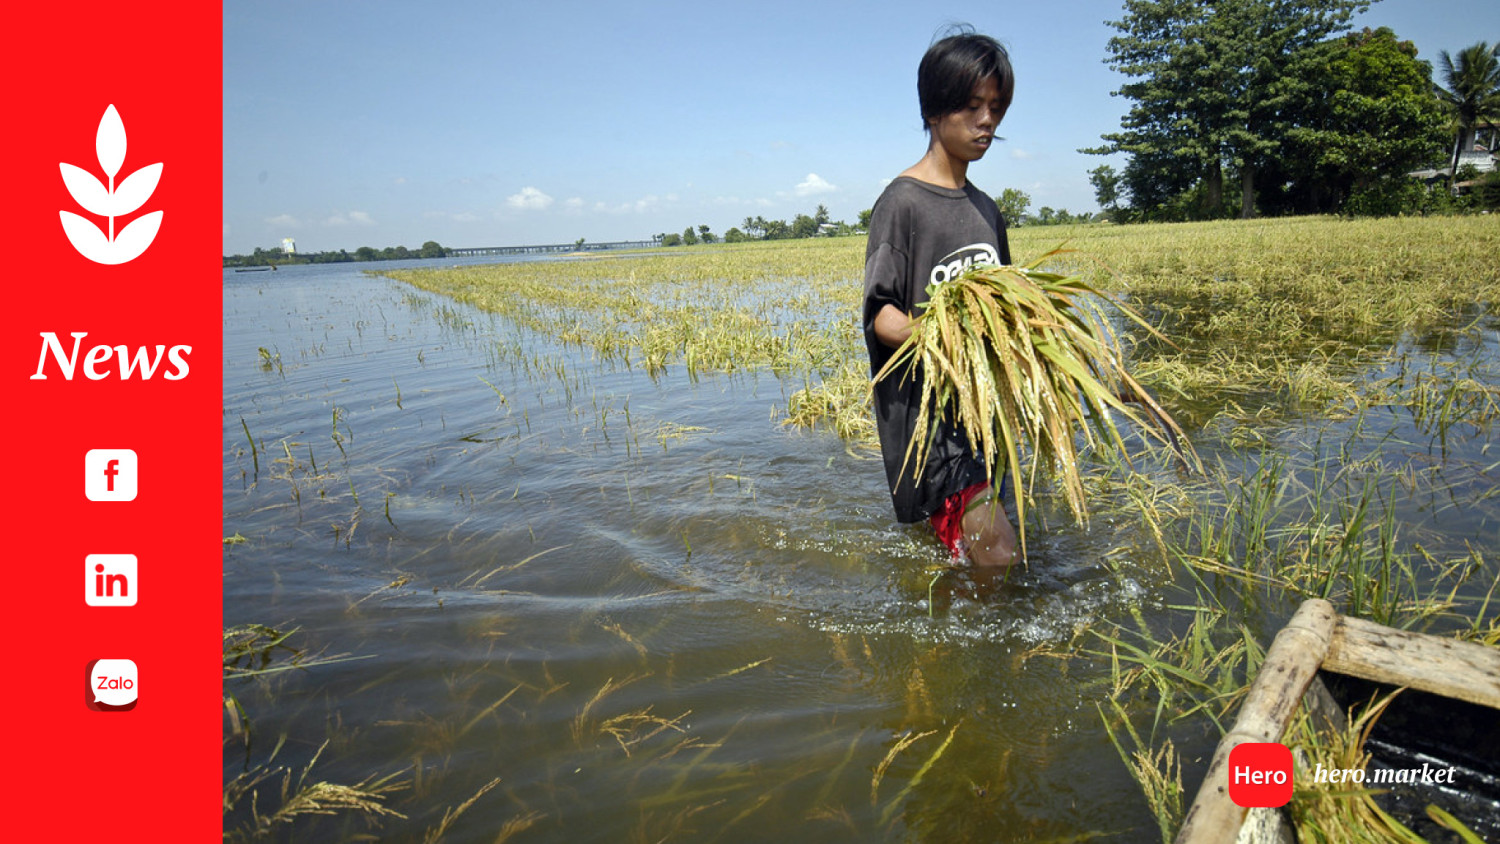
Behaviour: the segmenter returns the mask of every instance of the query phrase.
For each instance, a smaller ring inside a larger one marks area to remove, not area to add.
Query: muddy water
[[[776,412],[802,383],[756,373],[688,378],[679,365],[654,378],[429,293],[337,265],[224,276],[224,535],[224,625],[263,624],[293,633],[266,665],[289,669],[225,683],[250,725],[236,735],[226,717],[225,778],[274,770],[257,797],[262,815],[280,805],[281,770],[347,786],[391,776],[382,805],[404,817],[346,812],[276,826],[284,840],[418,840],[478,793],[441,840],[754,840],[1161,840],[1154,820],[1104,730],[1097,705],[1108,695],[1108,662],[1068,656],[1099,644],[1076,633],[1087,625],[1166,626],[1171,604],[1185,600],[1136,520],[1104,514],[1090,528],[1035,531],[1029,569],[1000,583],[948,571],[930,530],[893,523],[878,459],[825,432],[783,428]],[[1441,515],[1435,502],[1413,504],[1414,519],[1458,519],[1471,539],[1495,530],[1492,512]],[[1305,451],[1311,427],[1350,423],[1301,420],[1266,433],[1293,454]],[[1475,486],[1492,477],[1478,436],[1445,445],[1466,455]],[[1191,766],[1210,749],[1214,736],[1196,729],[1178,737]],[[251,823],[248,797],[225,816],[226,831]],[[1278,607],[1250,623],[1258,629],[1282,618]]]

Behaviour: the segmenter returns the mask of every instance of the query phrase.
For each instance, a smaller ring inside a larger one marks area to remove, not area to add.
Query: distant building
[[[1461,172],[1467,167],[1472,167],[1475,172],[1481,175],[1500,169],[1500,127],[1493,123],[1486,123],[1476,127],[1473,146],[1469,149],[1459,151],[1457,158],[1457,169]],[[1428,168],[1407,174],[1430,185],[1449,179],[1453,174],[1452,159],[1445,166],[1438,168]],[[1475,182],[1462,182],[1454,187],[1471,187]]]
[[[294,238],[287,237],[282,240],[282,252],[285,254],[291,255],[296,253],[296,247]]]
[[[1466,166],[1472,167],[1480,174],[1491,172],[1496,169],[1496,157],[1494,153],[1476,144],[1475,150],[1460,152],[1458,158],[1458,168],[1461,172]]]

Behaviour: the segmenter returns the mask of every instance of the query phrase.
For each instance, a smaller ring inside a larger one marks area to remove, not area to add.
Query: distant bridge
[[[626,249],[651,248],[660,245],[656,240],[635,241],[594,242],[536,245],[462,248],[446,248],[449,256],[481,256],[535,254],[549,254]]]

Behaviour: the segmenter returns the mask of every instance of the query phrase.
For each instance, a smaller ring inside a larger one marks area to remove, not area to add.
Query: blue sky
[[[1027,191],[1035,208],[1096,209],[1087,171],[1111,160],[1077,153],[1117,127],[1128,103],[1110,95],[1123,81],[1102,63],[1121,0],[989,0],[985,2],[661,2],[294,2],[241,0],[224,4],[224,252],[246,253],[293,236],[302,252],[438,242],[451,247],[639,239],[705,224],[718,234],[749,216],[788,220],[823,203],[834,219],[854,221],[890,179],[926,151],[915,93],[916,64],[938,30],[963,21],[1007,44],[1017,76],[1015,100],[999,132],[1006,138],[970,169],[970,180],[993,195],[1010,186]],[[1429,62],[1481,40],[1500,41],[1500,4],[1492,0],[1381,0],[1354,26],[1390,26]]]

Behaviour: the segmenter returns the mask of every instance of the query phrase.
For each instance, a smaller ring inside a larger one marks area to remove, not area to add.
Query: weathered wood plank
[[[1243,824],[1240,829],[1234,844],[1298,844],[1285,811],[1281,808],[1253,808],[1248,810]]]
[[[1403,686],[1500,709],[1500,650],[1473,643],[1397,630],[1360,619],[1340,617],[1334,626],[1332,639],[1323,666],[1325,670],[1397,686]]]
[[[1322,662],[1330,644],[1337,615],[1329,601],[1311,599],[1304,602],[1293,617],[1275,638],[1246,696],[1234,725],[1219,743],[1204,779],[1176,837],[1177,844],[1206,844],[1235,840],[1245,819],[1247,809],[1233,804],[1228,795],[1228,757],[1233,748],[1244,742],[1275,742],[1281,739],[1293,714]]]

